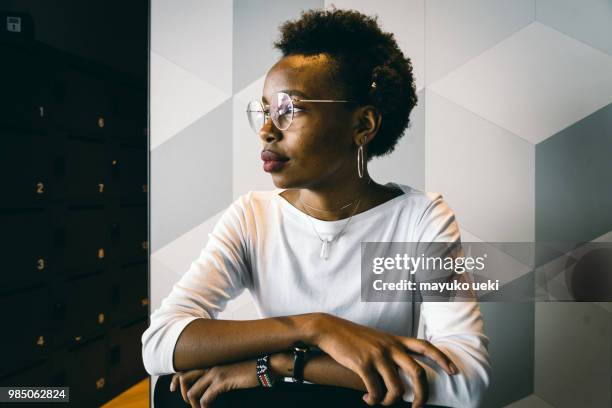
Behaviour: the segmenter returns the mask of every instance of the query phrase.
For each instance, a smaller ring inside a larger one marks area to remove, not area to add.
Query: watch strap
[[[309,350],[308,346],[301,342],[299,342],[294,345],[293,350],[294,357],[293,374],[293,381],[296,383],[304,383],[304,368],[306,361],[307,354]]]

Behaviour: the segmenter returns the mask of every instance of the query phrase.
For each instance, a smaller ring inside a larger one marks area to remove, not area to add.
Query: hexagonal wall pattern
[[[250,190],[267,190],[275,188],[259,161],[260,141],[248,126],[244,110],[249,100],[260,99],[266,72],[280,55],[272,46],[282,21],[299,17],[301,10],[320,7],[352,8],[377,17],[383,29],[391,31],[413,65],[420,103],[411,114],[412,124],[392,155],[371,161],[371,172],[378,182],[394,181],[442,194],[456,214],[464,241],[485,241],[510,264],[521,265],[521,259],[494,242],[529,242],[549,239],[584,240],[609,240],[612,235],[612,169],[609,154],[612,149],[612,6],[608,0],[516,0],[468,0],[460,2],[449,0],[296,0],[225,0],[213,2],[153,0],[151,11],[151,241],[152,255],[151,285],[155,306],[198,255],[221,213],[235,199]],[[612,307],[604,303],[580,307],[503,303],[482,303],[494,376],[484,407],[612,406],[610,343]],[[559,374],[561,368],[555,358],[561,353],[567,366],[581,367],[595,362],[595,354],[604,356],[599,362],[600,386],[589,395],[574,391],[594,388],[588,376],[576,378]],[[229,319],[257,318],[257,310],[248,292],[231,302],[220,316]],[[528,267],[507,278],[508,285],[527,276]],[[583,355],[574,351],[590,340],[593,349]]]
[[[425,91],[423,90],[417,93],[418,101],[418,105],[411,111],[409,128],[405,132],[398,142],[392,154],[382,157],[374,158],[369,164],[369,170],[372,177],[382,183],[391,182],[397,182],[412,186],[423,191],[425,186]]]
[[[483,240],[491,242],[531,242],[534,238],[534,181],[535,155],[534,146],[503,128],[440,95],[428,88],[426,98],[426,173],[426,189],[442,192],[455,210],[462,225]]]
[[[556,133],[604,106],[612,102],[612,56],[604,53],[538,22],[534,22],[463,65],[429,87],[434,91],[534,144],[541,142]]]
[[[202,80],[216,87],[226,94],[231,95],[232,89],[232,71],[226,67],[232,67],[232,42],[234,33],[233,24],[233,0],[202,1],[198,0],[176,0],[171,2],[167,1],[152,1],[151,8],[151,24],[154,28],[151,32],[151,50],[158,54]]]
[[[571,0],[537,0],[535,14],[537,20],[593,47],[612,55],[612,3],[608,0],[583,0],[579,1]]]
[[[517,0],[510,3],[504,0],[469,0],[465,1],[443,0],[426,0],[425,5],[425,46],[426,62],[425,77],[427,86],[438,80],[477,56],[484,51],[495,46],[500,42],[533,21],[535,16],[535,0]]]
[[[612,103],[536,145],[536,229],[538,241],[554,241],[573,242],[590,241],[612,230],[612,187],[609,179],[612,174],[612,161],[610,157],[612,150]]]
[[[265,74],[275,60],[280,56],[280,52],[274,49],[272,45],[273,41],[277,39],[279,25],[286,20],[297,18],[302,10],[324,7],[323,0],[297,0],[293,1],[273,0],[234,0],[233,26],[234,30],[233,47],[234,63],[231,67],[233,71],[233,86],[234,92],[238,92],[255,80]]]

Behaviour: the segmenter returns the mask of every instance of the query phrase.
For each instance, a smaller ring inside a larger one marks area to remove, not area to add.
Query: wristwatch
[[[293,345],[294,362],[293,369],[293,382],[302,384],[304,380],[304,368],[309,348],[304,342],[298,342]]]

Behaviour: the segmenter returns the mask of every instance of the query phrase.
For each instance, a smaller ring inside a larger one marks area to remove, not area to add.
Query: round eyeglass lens
[[[265,123],[265,114],[264,109],[262,105],[259,101],[251,101],[248,105],[247,110],[247,114],[250,126],[257,135]]]
[[[274,98],[270,107],[272,119],[274,123],[278,128],[280,130],[286,130],[290,125],[292,121],[293,117],[293,105],[291,97],[288,94],[280,92],[282,93],[277,93],[276,98]]]

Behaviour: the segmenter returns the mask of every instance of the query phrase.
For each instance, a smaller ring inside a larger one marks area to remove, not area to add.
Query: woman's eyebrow
[[[309,98],[306,94],[298,90],[284,90],[280,92],[282,92],[286,93],[291,96],[298,96],[302,98],[307,99]]]
[[[291,96],[298,96],[305,99],[309,99],[309,98],[306,94],[301,91],[294,89],[288,89],[279,91],[279,92],[285,93]],[[265,96],[262,96],[262,102],[267,103],[267,98],[266,100]]]

